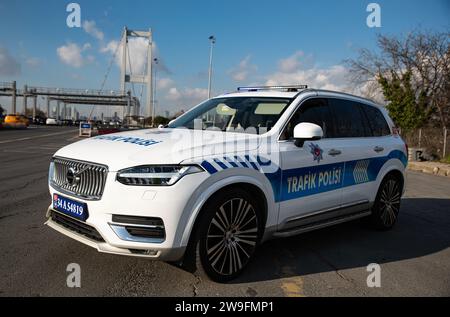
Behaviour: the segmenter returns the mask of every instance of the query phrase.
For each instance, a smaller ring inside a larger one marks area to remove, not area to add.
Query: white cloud
[[[305,84],[313,88],[344,91],[349,91],[348,71],[343,65],[333,65],[329,67],[319,67],[311,62],[312,57],[305,57],[305,54],[301,51],[297,51],[292,55],[284,59],[279,60],[277,71],[264,77],[266,80],[266,85],[282,85]]]
[[[275,73],[268,75],[266,83],[268,85],[280,85],[305,84],[313,88],[335,90],[346,90],[348,85],[347,76],[348,73],[346,68],[341,65],[334,65],[328,68],[319,68],[315,67],[307,69],[302,69],[292,72],[287,73],[279,71]]]
[[[83,28],[85,32],[89,34],[95,38],[101,41],[104,39],[104,33],[96,27],[96,22],[94,21],[85,20],[82,25]]]
[[[163,89],[161,90],[167,89],[174,86],[174,84],[175,84],[173,80],[169,78],[158,78],[157,81],[157,89]]]
[[[208,94],[208,90],[204,88],[187,88],[179,89],[175,87],[171,87],[167,92],[166,99],[174,104],[172,105],[181,108],[188,109],[202,101],[206,99]]]
[[[0,75],[8,76],[12,76],[19,75],[21,71],[21,65],[16,60],[13,56],[11,56],[7,48],[0,47]]]
[[[286,73],[293,73],[297,71],[302,68],[308,67],[312,62],[312,57],[311,55],[307,55],[302,51],[298,51],[293,54],[292,55],[278,61],[278,68],[281,72]]]
[[[117,47],[119,44],[119,42],[115,40],[113,40],[109,42],[104,46],[100,48],[100,52],[105,53],[115,54],[113,53],[116,51]]]
[[[82,50],[84,51],[90,49],[92,48],[90,47],[92,47],[90,43],[85,43],[83,46]]]
[[[88,63],[93,62],[95,58],[91,55],[87,56],[86,59],[83,55],[83,52],[91,47],[89,43],[84,44],[82,48],[77,43],[69,43],[57,48],[57,52],[58,56],[62,62],[68,65],[73,67],[78,68]]]
[[[249,55],[242,60],[241,60],[237,66],[233,68],[228,72],[235,81],[245,81],[252,74],[257,71],[257,66],[250,63],[251,56]]]
[[[263,77],[265,81],[265,85],[301,85],[305,84],[311,88],[322,89],[345,92],[365,97],[384,105],[385,101],[382,92],[376,82],[372,81],[368,82],[358,87],[351,83],[349,71],[346,67],[340,64],[333,65],[326,67],[321,67],[314,63],[312,55],[306,55],[301,51],[297,51],[292,55],[278,61],[278,69],[274,72]]]

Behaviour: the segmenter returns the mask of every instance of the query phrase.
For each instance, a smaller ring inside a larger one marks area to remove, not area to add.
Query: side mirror
[[[295,141],[295,145],[298,147],[302,147],[303,146],[305,141],[318,140],[322,138],[323,136],[323,132],[322,128],[318,125],[311,123],[307,122],[304,122],[297,124],[294,128],[293,136]]]

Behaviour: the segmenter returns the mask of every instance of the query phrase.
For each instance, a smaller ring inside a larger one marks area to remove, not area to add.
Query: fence
[[[427,159],[436,160],[442,159],[450,155],[450,133],[447,129],[443,130],[442,128],[434,127],[428,127],[405,133],[400,133],[410,148],[418,148],[423,149],[426,154]]]

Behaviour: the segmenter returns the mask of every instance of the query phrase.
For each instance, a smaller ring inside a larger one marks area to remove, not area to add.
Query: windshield
[[[190,129],[211,129],[224,131],[252,133],[261,134],[270,130],[278,120],[281,115],[292,99],[286,98],[248,97],[227,97],[211,99],[197,106],[168,125],[169,128],[177,128],[184,127]]]

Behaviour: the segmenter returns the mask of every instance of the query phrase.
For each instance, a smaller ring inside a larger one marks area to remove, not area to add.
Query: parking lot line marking
[[[295,269],[290,266],[283,266],[281,270],[282,275],[287,276],[292,276],[290,277],[284,278],[281,283],[281,287],[285,296],[290,297],[305,297],[303,289],[303,281],[301,277],[300,276],[296,276]]]
[[[304,297],[303,293],[302,295],[302,290],[298,283],[294,281],[285,281],[287,282],[282,282],[282,286],[281,286],[285,295],[288,297]]]
[[[51,133],[42,135],[31,137],[27,137],[16,139],[10,140],[0,141],[0,144],[10,143],[22,141],[29,140],[46,137],[59,135],[71,133],[76,133],[73,131],[63,131],[65,132]]]

